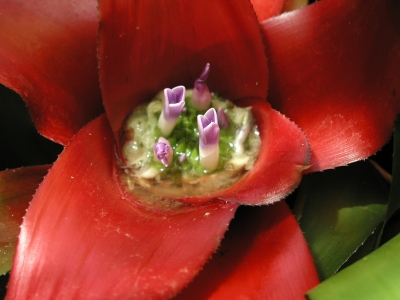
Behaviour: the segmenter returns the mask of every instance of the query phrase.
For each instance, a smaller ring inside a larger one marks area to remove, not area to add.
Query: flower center
[[[122,178],[129,190],[141,198],[176,198],[197,196],[216,191],[230,186],[244,176],[254,165],[261,144],[257,127],[254,121],[250,107],[244,108],[236,107],[229,101],[209,92],[206,82],[210,68],[208,63],[203,72],[195,82],[193,90],[187,90],[182,86],[160,92],[149,104],[138,107],[128,117],[124,127],[125,140],[128,141],[123,145],[122,153],[125,164],[122,168]]]

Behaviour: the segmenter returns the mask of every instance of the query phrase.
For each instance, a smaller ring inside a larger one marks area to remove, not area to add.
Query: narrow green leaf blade
[[[341,271],[336,275],[321,284],[309,292],[307,295],[310,300],[334,300],[339,299],[343,300],[364,299],[374,299],[385,300],[400,299],[400,254],[400,235],[398,235],[378,249],[351,266]]]
[[[295,205],[295,213],[311,250],[321,280],[328,278],[334,274],[364,242],[385,218],[389,193],[389,186],[368,162],[358,162],[347,167],[343,167],[321,173],[309,174],[303,180]]]

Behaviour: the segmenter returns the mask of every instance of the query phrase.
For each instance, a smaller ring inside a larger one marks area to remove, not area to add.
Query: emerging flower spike
[[[184,86],[178,86],[170,90],[169,88],[164,89],[164,107],[158,121],[158,126],[164,136],[169,136],[174,128],[179,117],[184,107],[185,103],[185,91],[186,91]]]
[[[199,132],[199,146],[200,162],[202,166],[206,169],[211,171],[216,169],[218,165],[219,159],[219,137],[220,129],[218,125],[218,121],[217,114],[214,108],[210,108],[204,115],[198,115],[197,119]]]
[[[211,64],[207,63],[204,69],[199,78],[195,81],[193,91],[192,99],[192,103],[195,108],[199,110],[204,110],[204,111],[210,107],[211,98],[211,94],[206,83],[205,83],[208,77],[210,70],[210,65]]]
[[[244,112],[243,110],[242,121],[242,125],[236,135],[234,144],[236,153],[241,154],[244,152],[244,145],[243,145],[248,136],[249,135],[252,124],[252,114],[250,110],[245,110]]]
[[[158,141],[154,146],[154,154],[155,158],[161,162],[167,168],[172,161],[173,155],[173,150],[169,142],[169,141],[162,137],[160,137]]]
[[[220,106],[217,111],[218,123],[219,127],[223,129],[227,129],[230,125],[230,123],[228,117],[223,109]]]

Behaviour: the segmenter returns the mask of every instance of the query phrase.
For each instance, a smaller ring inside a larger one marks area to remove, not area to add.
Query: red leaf
[[[148,101],[157,93],[165,88],[181,85],[191,88],[207,62],[211,63],[211,72],[207,82],[211,90],[232,100],[248,97],[265,99],[267,90],[267,76],[266,61],[257,19],[249,1],[237,0],[233,5],[230,1],[216,0],[206,0],[202,1],[182,0],[111,1],[101,0],[99,3],[100,17],[99,50],[100,58],[100,78],[106,111],[115,135],[119,138],[120,128],[125,118],[138,103]]]
[[[258,20],[261,22],[279,14],[282,10],[284,0],[250,0],[256,13]]]
[[[262,25],[267,41],[267,52],[270,74],[270,90],[269,99],[273,106],[295,122],[305,133],[309,140],[312,150],[311,171],[323,170],[345,164],[368,157],[384,145],[390,137],[395,118],[400,108],[400,28],[399,24],[400,8],[397,1],[385,0],[364,1],[326,0],[269,20]]]
[[[25,217],[10,279],[7,299],[26,299],[35,296],[42,299],[119,299],[123,298],[146,299],[170,297],[185,286],[195,275],[218,245],[235,211],[237,206],[218,201],[206,205],[194,207],[185,206],[169,210],[159,210],[141,206],[135,197],[122,193],[115,180],[113,170],[114,150],[113,135],[104,114],[81,130],[61,155],[39,188]]]
[[[37,188],[50,167],[50,165],[39,166],[8,170],[0,172],[0,218],[1,222],[0,231],[0,250],[1,254],[0,259],[0,274],[3,274],[11,269],[12,262],[12,258],[14,254],[18,236],[24,215],[29,204]]]
[[[0,82],[19,93],[27,102],[30,113],[37,128],[43,135],[59,143],[64,144],[84,125],[103,111],[98,83],[96,52],[97,18],[96,1],[92,0],[53,0],[19,1],[0,1]]]
[[[218,250],[199,275],[177,299],[304,299],[304,293],[319,283],[312,258],[309,251],[301,230],[285,202],[282,201],[270,206],[256,207],[241,207],[232,223],[227,234]]]

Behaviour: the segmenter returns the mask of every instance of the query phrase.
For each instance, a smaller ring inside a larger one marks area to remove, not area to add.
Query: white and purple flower
[[[178,86],[170,90],[169,88],[164,89],[164,107],[162,112],[158,121],[158,126],[164,136],[168,137],[174,128],[179,117],[185,105],[185,94],[186,90],[184,86]]]
[[[219,159],[219,137],[220,129],[218,125],[218,121],[217,114],[214,108],[210,108],[204,115],[198,115],[197,118],[199,133],[199,146],[200,162],[202,166],[206,169],[211,171],[216,169],[218,165]]]

